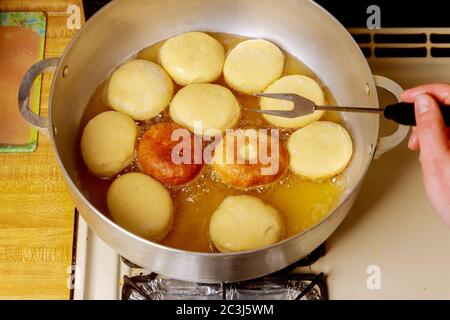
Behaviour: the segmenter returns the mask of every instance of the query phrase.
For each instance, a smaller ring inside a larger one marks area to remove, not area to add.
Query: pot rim
[[[140,242],[146,246],[152,246],[160,250],[167,251],[174,254],[190,255],[196,257],[207,257],[211,259],[216,259],[229,258],[237,256],[244,256],[257,254],[269,250],[274,250],[298,238],[303,237],[331,219],[335,214],[360,187],[367,173],[373,158],[366,162],[363,167],[361,175],[357,183],[350,189],[346,189],[337,206],[332,210],[319,222],[307,229],[290,237],[268,246],[259,249],[228,253],[211,253],[191,251],[174,248],[157,243],[138,236],[119,225],[96,208],[85,196],[76,185],[68,173],[61,159],[56,143],[54,130],[49,130],[51,142],[56,158],[58,164],[68,185],[95,215],[106,223],[134,240]],[[51,86],[48,105],[48,122],[49,128],[53,128],[52,106],[53,96],[56,79],[61,73],[67,54],[76,43],[82,33],[83,29],[88,27],[94,19],[99,19],[104,11],[115,5],[116,1],[112,1],[103,7],[88,20],[72,39],[64,51],[55,73]],[[330,13],[319,4],[311,0],[306,0],[312,5],[326,14],[328,18],[335,22],[336,26],[350,42],[353,47],[357,52],[368,73],[371,77],[369,85],[375,87],[373,75],[368,63],[358,45],[344,26]],[[376,89],[372,93],[379,107],[379,99]],[[376,117],[376,130],[379,134],[379,119]],[[378,136],[374,137],[373,145],[376,145]],[[375,154],[375,149],[371,155]]]

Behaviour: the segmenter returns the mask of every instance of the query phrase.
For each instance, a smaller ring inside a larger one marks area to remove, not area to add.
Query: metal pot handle
[[[39,62],[35,64],[28,70],[23,79],[20,86],[19,91],[18,99],[19,103],[19,110],[22,116],[28,123],[34,127],[41,133],[47,136],[49,135],[48,119],[37,114],[32,111],[30,107],[29,101],[29,97],[31,89],[36,78],[45,72],[56,69],[61,58],[49,58]]]
[[[380,137],[377,142],[376,149],[374,154],[374,158],[377,159],[384,154],[399,145],[408,136],[410,127],[406,126],[400,124],[398,128],[392,135],[384,137]],[[400,96],[403,91],[402,87],[398,84],[390,79],[379,75],[374,75],[375,86],[383,88],[391,92],[400,102]]]

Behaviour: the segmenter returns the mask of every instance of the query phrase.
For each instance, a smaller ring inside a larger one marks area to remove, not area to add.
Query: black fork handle
[[[410,103],[400,102],[400,103],[389,105],[385,107],[384,114],[385,118],[392,120],[400,124],[410,126],[416,126],[416,120],[415,115],[414,104]],[[446,127],[450,127],[450,105],[439,105]]]

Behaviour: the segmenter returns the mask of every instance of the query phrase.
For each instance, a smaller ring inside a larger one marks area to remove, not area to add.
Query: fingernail
[[[430,98],[426,95],[421,95],[416,98],[415,103],[417,109],[419,114],[422,114],[426,112],[430,109]]]
[[[446,106],[448,103],[447,99],[449,98],[449,92],[446,92],[442,98],[442,102],[443,101]]]
[[[414,134],[411,134],[408,144],[408,146],[410,149],[414,149],[417,143],[417,135],[413,133]]]

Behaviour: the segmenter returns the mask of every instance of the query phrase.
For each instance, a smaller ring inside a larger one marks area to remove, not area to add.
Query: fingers
[[[414,102],[416,98],[420,95],[427,94],[433,97],[440,102],[444,104],[450,104],[450,84],[427,84],[429,85],[424,85],[413,88],[406,91],[401,95],[401,100],[405,102],[410,102],[410,103]]]
[[[448,152],[450,148],[448,142],[447,131],[438,105],[434,99],[427,94],[417,95],[415,102],[415,106],[416,120],[417,124],[415,133],[417,134],[418,143],[420,146],[420,158],[424,172],[436,172],[436,167]]]
[[[409,148],[413,150],[420,150],[420,160],[422,168],[424,181],[428,196],[434,208],[445,221],[450,225],[450,204],[448,194],[450,187],[450,143],[449,139],[450,135],[450,128],[446,128],[437,101],[443,104],[450,105],[450,85],[441,84],[421,86],[404,92],[401,98],[406,102],[415,102],[415,113],[417,126],[414,128],[408,144]]]
[[[408,147],[413,151],[418,151],[419,149],[419,142],[417,134],[415,131],[416,131],[416,128],[414,127],[408,143]]]
[[[450,105],[450,84],[426,84],[408,90],[403,93],[401,97],[402,101],[411,103],[415,101],[418,96],[426,94],[431,96],[441,103]],[[414,151],[418,151],[420,147],[418,136],[415,128],[413,128],[413,132],[411,135],[408,145],[409,148]],[[446,129],[447,141],[450,134],[450,130],[449,128]]]

